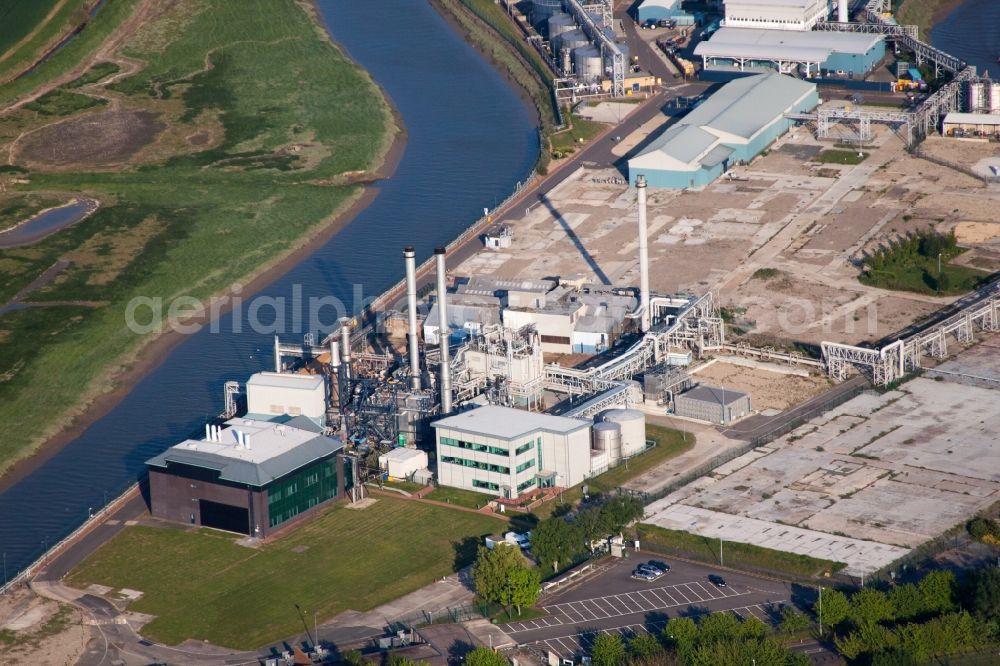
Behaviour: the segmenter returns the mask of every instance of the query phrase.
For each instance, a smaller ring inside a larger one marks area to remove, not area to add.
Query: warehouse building
[[[944,118],[942,130],[944,135],[952,136],[1000,135],[1000,115],[977,113],[948,112]]]
[[[777,30],[726,27],[717,30],[710,40],[699,43],[693,53],[701,57],[704,70],[771,71],[786,73],[798,71],[805,76],[845,76],[862,78],[873,70],[886,56],[884,36],[877,34],[825,31],[789,32]]]
[[[813,110],[819,102],[815,84],[778,74],[744,76],[728,83],[628,161],[629,181],[634,186],[637,175],[644,174],[650,187],[675,188],[701,187],[709,184],[735,164],[749,162],[789,128],[794,121],[785,117],[784,113],[801,113]]]
[[[809,31],[817,23],[826,19],[830,11],[829,0],[724,0],[725,16],[723,25],[731,27],[747,27],[789,31]]]
[[[750,415],[752,408],[750,396],[746,393],[703,385],[699,385],[675,397],[675,415],[716,424],[727,425]]]
[[[340,440],[323,436],[313,431],[271,421],[237,418],[226,422],[223,426],[206,426],[205,439],[187,439],[146,462],[149,471],[150,509],[154,517],[181,523],[217,528],[263,538],[314,508],[342,496],[351,479],[341,455],[343,444]]]
[[[431,423],[436,432],[437,480],[440,485],[461,488],[505,498],[513,498],[540,487],[571,486],[581,482],[591,474],[591,425],[589,421],[524,411],[498,406],[486,405],[447,417]]]
[[[694,25],[694,16],[683,10],[681,0],[643,0],[636,11],[636,18],[641,23],[651,20],[674,19],[678,25]]]

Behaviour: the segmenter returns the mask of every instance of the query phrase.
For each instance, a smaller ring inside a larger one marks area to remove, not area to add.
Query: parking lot
[[[547,616],[504,625],[500,628],[519,644],[534,644],[563,658],[573,658],[585,653],[596,634],[612,632],[631,635],[641,632],[659,632],[671,617],[704,615],[713,612],[731,612],[740,617],[752,615],[766,622],[772,622],[779,608],[791,598],[791,585],[782,582],[719,570],[705,565],[668,560],[672,570],[652,582],[634,580],[630,576],[634,567],[650,559],[663,559],[641,552],[626,559],[616,561],[602,571],[569,588],[545,595],[538,605]],[[721,575],[727,583],[723,588],[709,581],[709,575]]]

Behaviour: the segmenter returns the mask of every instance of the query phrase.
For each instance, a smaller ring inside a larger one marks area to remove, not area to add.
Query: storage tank
[[[558,52],[560,58],[562,57],[562,53],[567,50],[571,52],[575,49],[589,45],[589,39],[583,31],[578,29],[574,29],[563,33],[554,39],[553,49]]]
[[[545,23],[551,16],[562,13],[562,0],[532,0],[531,13],[531,20],[533,25],[539,26]]]
[[[633,409],[612,409],[602,414],[603,422],[618,424],[621,428],[621,442],[622,446],[621,453],[622,457],[629,457],[642,452],[645,448],[646,437],[645,430],[645,415],[640,411]]]
[[[991,114],[1000,114],[1000,82],[992,82],[990,85],[990,101],[989,108]]]
[[[583,82],[591,82],[600,80],[603,74],[603,70],[601,52],[597,47],[591,46],[585,46],[573,49],[573,63],[577,78]]]
[[[607,452],[609,465],[615,463],[622,458],[622,430],[620,424],[612,422],[598,422],[592,428],[592,448],[598,451]]]
[[[555,40],[559,35],[576,29],[576,25],[572,17],[564,13],[560,13],[552,16],[547,20],[548,37],[551,42]]]
[[[968,87],[968,112],[978,112],[987,106],[985,103],[985,87],[983,83],[978,81],[971,81]]]

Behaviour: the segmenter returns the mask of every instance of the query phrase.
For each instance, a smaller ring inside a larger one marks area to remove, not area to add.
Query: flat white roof
[[[312,390],[324,384],[323,376],[312,374],[260,372],[252,375],[247,382],[247,386],[255,386]]]
[[[487,405],[444,418],[432,423],[432,427],[457,430],[480,435],[510,440],[540,431],[544,431],[559,434],[568,434],[590,426],[591,422],[578,419],[531,412],[501,406]]]
[[[987,125],[1000,125],[1000,115],[981,113],[948,112],[945,117],[944,123],[970,124]]]
[[[225,422],[226,427],[221,430],[221,442],[212,442],[204,440],[186,440],[180,446],[220,456],[259,464],[289,451],[301,444],[317,437],[316,433],[268,421],[240,418],[236,418]],[[237,431],[246,434],[249,448],[237,447]]]
[[[709,41],[699,43],[694,50],[695,55],[722,58],[739,57],[759,59],[779,58],[783,60],[821,62],[830,57],[830,53],[865,54],[885,38],[877,34],[826,31],[795,31],[732,27],[722,27],[714,33]]]
[[[425,452],[413,448],[401,447],[397,447],[378,457],[388,460],[403,461],[415,458],[426,456]]]

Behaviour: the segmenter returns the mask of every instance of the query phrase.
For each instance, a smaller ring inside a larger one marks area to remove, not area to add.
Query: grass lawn
[[[691,449],[695,443],[695,435],[656,425],[646,425],[646,438],[655,441],[657,445],[645,452],[628,460],[627,465],[623,464],[585,482],[591,494],[611,491],[628,481]],[[558,497],[539,506],[533,512],[540,520],[547,518],[562,504],[576,505],[582,498],[582,484],[564,490],[561,501]]]
[[[582,143],[586,143],[608,127],[607,124],[589,120],[567,113],[566,116],[572,124],[571,128],[551,135],[550,142],[553,153],[570,153],[578,149]]]
[[[343,174],[370,170],[391,139],[392,115],[368,77],[334,48],[297,0],[203,0],[178,2],[124,37],[119,53],[147,64],[142,70],[111,85],[137,123],[77,123],[94,98],[63,90],[46,95],[33,106],[0,116],[0,153],[18,141],[13,162],[24,172],[0,171],[1,207],[34,205],[16,197],[45,195],[63,201],[80,194],[99,200],[102,206],[87,219],[28,247],[0,250],[0,304],[63,258],[71,263],[52,283],[30,295],[31,301],[95,301],[95,307],[62,306],[12,312],[0,317],[0,418],[6,429],[0,441],[0,473],[56,432],[85,402],[114,386],[113,374],[128,363],[151,336],[134,333],[125,326],[126,304],[135,296],[162,298],[165,312],[175,298],[191,296],[204,302],[293,250],[361,192]],[[136,0],[112,0],[76,39],[31,76],[0,87],[0,104],[45,81],[48,74],[68,71],[135,7]],[[97,65],[67,87],[106,77],[114,69]],[[141,117],[154,117],[147,134],[125,136],[123,126],[141,127]],[[99,161],[120,148],[125,156],[108,163]],[[63,163],[45,162],[55,148]]]
[[[419,491],[425,487],[425,485],[409,481],[387,480],[389,481],[383,481],[383,485],[387,487],[405,491],[412,494]]]
[[[432,500],[474,509],[479,509],[493,499],[493,496],[461,489],[441,486],[428,493],[424,498]]]
[[[857,165],[867,159],[867,153],[863,153],[859,156],[858,151],[827,149],[819,153],[817,159],[820,163],[850,165]]]
[[[766,569],[800,577],[811,577],[819,575],[826,571],[835,572],[843,568],[844,564],[737,542],[724,542],[723,547],[724,565],[739,569],[741,565]],[[675,551],[699,560],[718,563],[719,540],[696,535],[686,532],[671,530],[647,524],[638,524],[639,537],[644,547],[651,546],[663,546],[668,552]]]
[[[142,590],[145,595],[130,608],[157,616],[142,632],[147,638],[173,645],[190,638],[238,649],[252,649],[303,630],[294,605],[298,604],[308,616],[316,609],[320,622],[348,609],[365,611],[417,589],[471,562],[475,552],[471,542],[503,528],[499,519],[403,500],[381,498],[363,511],[337,505],[274,542],[256,550],[236,545],[234,536],[212,530],[188,531],[171,527],[157,528],[139,526],[127,528],[70,574],[67,583],[82,588],[92,583]]]
[[[975,289],[980,282],[990,275],[985,272],[959,265],[942,263],[942,272],[946,287],[938,291],[938,276],[936,259],[918,257],[906,265],[898,265],[879,271],[869,271],[859,276],[859,281],[864,284],[881,288],[915,292],[933,295],[959,295]]]

